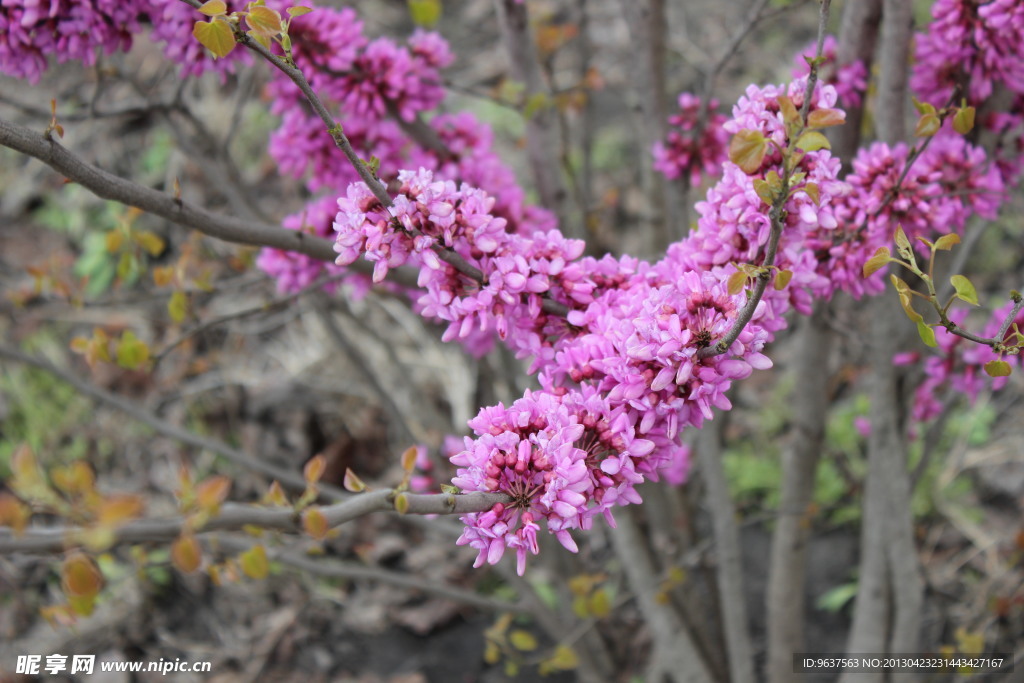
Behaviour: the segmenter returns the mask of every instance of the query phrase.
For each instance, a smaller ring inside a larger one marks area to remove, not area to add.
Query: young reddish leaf
[[[26,527],[31,516],[31,510],[13,495],[7,492],[0,492],[0,526],[4,526],[13,530],[15,536],[20,536]]]
[[[288,505],[288,499],[283,489],[277,480],[274,480],[268,489],[267,493],[263,496],[262,501],[264,504],[278,506],[284,506]]]
[[[1005,377],[1011,375],[1011,367],[1007,362],[1000,359],[1001,360],[993,360],[988,362],[983,366],[986,373],[992,377]]]
[[[867,278],[888,264],[891,259],[890,249],[884,246],[877,249],[873,257],[864,263],[863,268],[863,277]]]
[[[226,499],[231,487],[231,481],[227,476],[221,475],[216,475],[208,478],[196,485],[195,490],[195,498],[198,508],[211,514],[215,513],[219,507]]]
[[[67,465],[53,468],[50,472],[50,477],[54,486],[69,497],[82,498],[95,493],[95,474],[91,466],[83,460],[77,460]]]
[[[762,133],[756,130],[744,129],[732,137],[729,144],[729,159],[747,174],[752,174],[759,170],[767,151],[767,142]]]
[[[80,552],[75,552],[68,556],[62,564],[61,573],[62,586],[65,593],[72,597],[88,597],[95,596],[101,589],[103,582],[102,575],[92,559]]]
[[[97,523],[103,526],[117,527],[122,525],[128,521],[139,517],[145,509],[145,503],[142,497],[137,495],[118,495],[105,498],[99,505],[96,515]]]
[[[304,531],[313,538],[317,540],[321,540],[325,538],[329,529],[327,519],[321,510],[317,507],[311,507],[304,511],[302,518],[302,523]]]
[[[411,446],[403,452],[401,459],[401,466],[404,471],[408,472],[412,472],[415,468],[418,451],[417,446]]]
[[[920,137],[930,137],[935,135],[939,130],[941,126],[941,120],[936,114],[930,113],[922,116],[919,120],[915,129],[915,136]]]
[[[366,485],[350,468],[346,468],[343,483],[344,488],[350,492],[357,493],[366,490]]]
[[[211,17],[224,15],[227,11],[226,3],[222,0],[209,0],[198,9],[203,14]]]
[[[783,118],[784,123],[789,124],[796,124],[799,120],[799,113],[796,107],[788,96],[784,95],[780,95],[777,99]]]
[[[806,152],[811,152],[823,149],[830,149],[830,144],[827,138],[819,132],[811,130],[806,132],[800,136],[796,143],[797,148]]]
[[[20,444],[11,456],[10,467],[13,476],[7,481],[7,485],[19,496],[28,501],[55,501],[57,496],[44,476],[32,450],[27,444]]]
[[[975,287],[965,276],[957,274],[952,276],[950,280],[956,291],[956,296],[967,303],[974,305],[979,305],[979,303]]]
[[[242,553],[239,557],[239,563],[244,574],[253,579],[259,580],[265,578],[269,573],[269,563],[264,545],[257,545]]]
[[[158,287],[168,286],[173,280],[174,276],[174,266],[157,266],[152,269],[154,284]]]
[[[727,290],[730,295],[736,295],[743,291],[747,278],[747,274],[741,270],[738,270],[729,277],[727,281]]]
[[[407,514],[409,507],[409,500],[407,494],[403,492],[395,496],[394,505],[395,510],[401,515]]]
[[[189,308],[189,300],[187,295],[181,290],[173,292],[168,302],[168,313],[172,320],[177,324],[183,322],[187,315]]]
[[[305,6],[296,6],[287,9],[287,14],[292,17],[296,17],[304,15],[309,13],[314,10],[310,8]]]
[[[441,0],[408,0],[408,9],[413,23],[420,27],[429,28],[434,26],[440,19],[442,12],[442,5]]]
[[[246,23],[254,34],[267,38],[274,36],[281,32],[282,28],[282,19],[280,15],[277,11],[265,6],[255,6],[250,9],[245,19]]]
[[[326,468],[326,457],[322,454],[318,454],[309,460],[304,467],[303,475],[306,482],[312,484],[318,482],[321,478]]]
[[[781,270],[776,273],[774,284],[775,290],[780,291],[788,285],[793,275],[793,271],[788,270]]]
[[[193,36],[216,57],[221,58],[226,57],[236,47],[235,39],[231,26],[225,21],[213,19],[208,22],[196,22],[193,28]]]
[[[936,250],[951,250],[953,246],[959,244],[961,241],[960,237],[954,233],[949,233],[938,238],[935,243],[934,246]]]
[[[820,129],[840,125],[845,123],[845,112],[835,109],[819,109],[809,113],[807,127],[814,129]]]
[[[170,550],[170,555],[173,566],[185,573],[190,573],[196,571],[201,566],[202,554],[201,547],[197,539],[191,534],[183,534],[176,539],[172,544]]]
[[[922,321],[917,322],[917,327],[920,337],[926,345],[933,348],[937,346],[934,330]]]
[[[953,123],[954,130],[961,135],[965,135],[973,129],[975,122],[975,108],[972,106],[968,107],[961,107],[954,116]]]

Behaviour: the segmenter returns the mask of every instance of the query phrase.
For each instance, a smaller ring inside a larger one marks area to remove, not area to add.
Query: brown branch
[[[178,537],[184,531],[203,533],[218,531],[240,531],[247,527],[301,534],[303,530],[301,515],[291,508],[257,506],[225,502],[219,513],[197,528],[191,528],[186,516],[158,519],[141,519],[127,523],[114,532],[113,546],[149,542],[166,542]],[[30,528],[20,535],[7,528],[0,528],[0,553],[20,552],[27,553],[58,553],[80,544],[82,528],[53,526],[44,528]],[[426,515],[463,514],[488,510],[497,503],[511,500],[504,494],[479,492],[466,494],[404,494],[409,506],[406,514]],[[375,512],[395,512],[396,491],[387,489],[348,496],[344,501],[318,508],[327,520],[328,528],[333,528]]]
[[[333,261],[336,257],[331,240],[312,236],[301,232],[220,215],[170,195],[119,177],[82,160],[56,141],[28,128],[0,119],[0,145],[40,160],[68,179],[84,187],[97,196],[141,209],[175,223],[228,242],[256,246],[264,246],[302,253],[324,261]],[[369,268],[355,268],[359,271],[371,272]]]

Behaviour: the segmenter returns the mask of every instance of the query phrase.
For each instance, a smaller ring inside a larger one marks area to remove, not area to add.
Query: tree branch
[[[113,546],[150,542],[165,542],[175,539],[184,531],[203,533],[218,531],[240,531],[248,527],[300,534],[304,533],[300,514],[291,508],[275,507],[261,507],[236,503],[224,503],[220,512],[199,527],[191,528],[185,516],[162,519],[142,519],[130,522],[114,531]],[[30,528],[20,535],[7,528],[0,528],[0,553],[20,552],[25,553],[59,553],[80,543],[79,535],[83,528],[54,526],[45,528]],[[463,514],[488,510],[496,503],[509,501],[508,495],[496,493],[443,494],[404,494],[409,506],[406,514],[426,515]],[[349,496],[341,502],[318,508],[327,520],[328,528],[333,528],[375,512],[385,511],[394,512],[396,492],[390,488]]]

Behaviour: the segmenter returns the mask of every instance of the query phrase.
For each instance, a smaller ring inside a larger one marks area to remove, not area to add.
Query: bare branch
[[[265,507],[226,502],[219,513],[197,528],[190,527],[187,517],[159,519],[142,519],[126,524],[115,531],[113,545],[168,541],[178,537],[185,530],[201,533],[220,531],[241,531],[245,526],[301,534],[303,530],[301,516],[293,508]],[[409,505],[406,514],[427,515],[463,514],[488,510],[496,503],[509,501],[508,495],[497,493],[446,494],[406,494],[405,498]],[[82,528],[53,526],[45,528],[30,528],[20,535],[7,528],[0,529],[0,553],[16,552],[33,553],[58,553],[79,544],[78,536]],[[319,508],[325,517],[330,529],[375,512],[395,512],[396,490],[386,489],[349,496],[341,502]]]

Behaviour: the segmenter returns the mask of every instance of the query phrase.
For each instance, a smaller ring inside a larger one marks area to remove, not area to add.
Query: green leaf
[[[975,107],[961,107],[954,116],[953,123],[954,130],[961,135],[965,135],[973,129],[975,122]]]
[[[767,142],[762,133],[756,130],[744,129],[732,137],[729,144],[729,159],[748,175],[758,171],[767,152]]]
[[[891,260],[891,255],[888,247],[882,246],[877,249],[873,257],[863,264],[863,277],[867,278],[888,264]]]
[[[539,674],[544,675],[551,673],[561,671],[570,671],[576,669],[579,665],[579,660],[576,654],[569,646],[559,644],[555,649],[551,656],[541,662],[539,666]]]
[[[442,4],[440,0],[408,0],[408,7],[411,19],[418,26],[428,28],[433,27],[440,19],[442,12]]]
[[[1000,360],[994,360],[988,362],[983,366],[986,373],[992,377],[1005,377],[1011,375],[1011,370],[1010,366],[1006,361]]]
[[[149,359],[150,355],[148,346],[143,342],[137,338],[133,331],[125,330],[117,345],[116,359],[119,366],[128,369],[138,369],[144,365]]]
[[[226,21],[222,21],[215,18],[208,22],[196,22],[193,28],[193,36],[216,57],[221,58],[225,57],[234,49],[236,44],[233,32],[230,25]]]
[[[224,15],[227,11],[226,3],[222,0],[209,0],[198,9],[203,14],[211,17]]]
[[[827,591],[818,598],[816,605],[818,609],[828,612],[838,612],[855,597],[858,591],[858,585],[857,581],[837,586]]]
[[[935,135],[939,130],[941,126],[941,121],[937,114],[929,113],[922,116],[919,120],[915,129],[915,136],[920,137],[930,137]]]
[[[956,233],[951,233],[942,236],[937,239],[934,245],[935,250],[951,250],[951,248],[961,242],[960,238]]]
[[[979,305],[979,303],[975,287],[966,277],[958,274],[951,277],[950,280],[956,291],[956,296],[967,303],[974,305]]]
[[[899,254],[909,262],[913,262],[913,252],[908,238],[903,230],[901,225],[898,225],[894,235],[894,240]]]
[[[394,507],[398,514],[403,515],[408,513],[410,503],[407,494],[403,492],[394,497]]]
[[[830,149],[830,144],[828,140],[822,133],[812,130],[804,133],[796,142],[796,147],[806,152],[811,152],[823,149]]]
[[[936,110],[935,106],[927,102],[923,102],[912,96],[913,103],[918,112],[923,115],[928,114],[936,114]]]
[[[133,233],[133,238],[149,255],[154,257],[158,256],[164,251],[165,243],[163,239],[154,233],[149,231],[142,230]]]
[[[549,106],[551,101],[547,94],[542,92],[537,92],[528,96],[523,108],[523,116],[527,119],[531,119]]]
[[[788,285],[793,275],[793,271],[788,270],[781,270],[776,273],[774,284],[774,288],[778,291],[780,291]]]
[[[280,15],[276,10],[263,6],[258,6],[252,8],[246,16],[245,20],[254,35],[266,38],[279,34],[282,30],[282,19]]]
[[[256,545],[243,553],[238,557],[243,573],[253,579],[261,579],[266,578],[269,573],[269,563],[264,545]]]
[[[288,15],[292,17],[296,17],[304,15],[309,13],[313,11],[313,9],[305,6],[297,6],[286,9]]]
[[[754,179],[753,184],[756,193],[766,204],[770,205],[774,202],[774,197],[772,189],[768,183],[762,179]]]
[[[611,612],[611,597],[606,587],[594,592],[589,599],[589,610],[592,615],[597,618],[606,618]]]
[[[816,205],[820,205],[820,192],[819,187],[816,183],[810,182],[805,185],[803,189]]]
[[[921,338],[926,345],[933,348],[937,346],[934,330],[922,321],[917,323],[917,328]]]
[[[748,275],[741,270],[738,270],[729,277],[727,281],[727,290],[730,295],[736,295],[743,291]]]
[[[172,294],[168,303],[168,312],[171,318],[175,323],[180,324],[185,318],[188,312],[189,304],[187,295],[182,291],[175,291]]]
[[[538,645],[536,638],[528,631],[516,629],[509,633],[509,643],[516,649],[525,652],[534,651]]]

